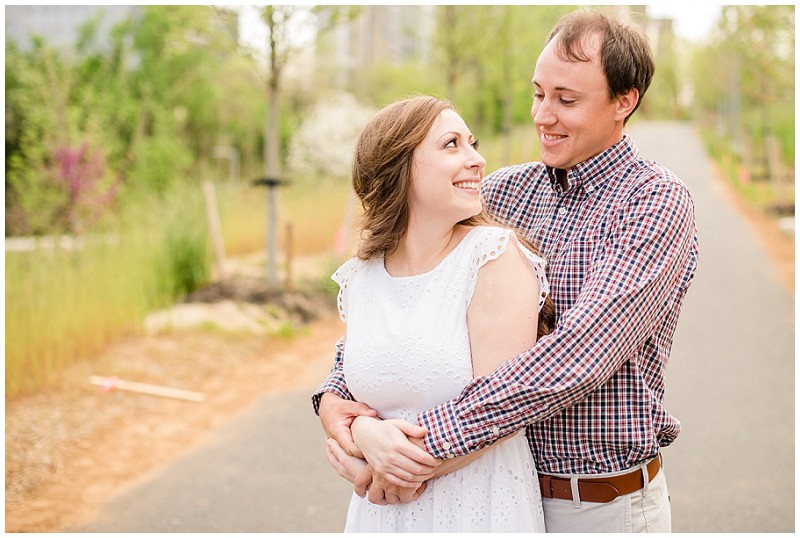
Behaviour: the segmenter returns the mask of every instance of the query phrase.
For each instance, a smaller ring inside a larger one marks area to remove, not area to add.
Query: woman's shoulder
[[[477,278],[480,270],[490,262],[498,260],[492,264],[494,272],[505,278],[510,278],[514,280],[521,275],[533,274],[538,282],[540,294],[540,309],[544,299],[549,291],[549,285],[546,275],[546,262],[543,258],[532,251],[517,237],[515,231],[506,227],[489,225],[476,226],[473,238],[474,244],[472,251],[471,274],[473,279]],[[513,255],[502,255],[510,250],[517,253]]]

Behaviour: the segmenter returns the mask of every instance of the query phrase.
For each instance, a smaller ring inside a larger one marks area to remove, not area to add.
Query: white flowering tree
[[[343,258],[347,250],[347,238],[350,233],[355,211],[355,197],[349,182],[353,153],[360,132],[376,111],[361,104],[349,93],[335,93],[319,101],[305,116],[301,124],[291,138],[288,163],[294,173],[294,179],[302,181],[328,179],[346,183],[349,193],[348,203],[340,229],[336,231],[335,246],[336,254]]]
[[[306,114],[301,124],[291,138],[289,152],[289,165],[294,172],[294,180],[301,180],[301,175],[316,178],[330,178],[339,180],[349,178],[353,152],[360,132],[376,110],[360,104],[353,95],[346,93],[335,93],[318,101],[316,105]]]

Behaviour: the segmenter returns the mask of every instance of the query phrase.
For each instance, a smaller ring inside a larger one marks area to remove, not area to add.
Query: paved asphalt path
[[[664,163],[686,182],[695,199],[701,244],[700,264],[694,284],[687,294],[668,371],[666,403],[671,412],[680,418],[684,427],[677,441],[663,452],[672,500],[674,532],[794,532],[794,303],[792,294],[781,283],[754,231],[732,210],[710,180],[710,163],[693,128],[680,123],[641,123],[629,130],[644,155]],[[343,525],[351,488],[326,465],[320,426],[309,405],[309,390],[266,396],[236,420],[215,432],[212,440],[168,464],[108,501],[95,522],[69,531],[83,532],[339,532]]]
[[[736,214],[710,180],[710,163],[695,132],[688,126],[672,123],[647,123],[629,131],[643,155],[663,163],[686,182],[695,201],[700,243],[699,268],[685,299],[667,373],[666,406],[682,423],[682,432],[674,444],[663,451],[673,510],[673,530],[681,532],[793,532],[795,528],[794,465],[795,412],[794,387],[794,296],[781,282],[754,230]]]

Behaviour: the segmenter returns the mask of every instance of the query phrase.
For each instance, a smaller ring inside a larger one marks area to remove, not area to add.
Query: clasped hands
[[[375,504],[382,505],[410,502],[418,498],[426,488],[426,481],[433,477],[441,461],[427,453],[422,440],[427,432],[426,428],[400,419],[379,420],[376,412],[364,404],[343,399],[327,392],[320,401],[319,415],[328,438],[326,446],[326,453],[329,461],[339,475],[354,483],[354,490],[361,497],[368,496],[369,501]]]

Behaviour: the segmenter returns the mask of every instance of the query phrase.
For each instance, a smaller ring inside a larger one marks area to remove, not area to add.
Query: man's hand
[[[352,423],[352,433],[356,442],[363,452],[365,457],[375,471],[391,484],[404,488],[417,488],[428,479],[432,477],[437,467],[441,462],[426,452],[423,447],[422,439],[427,432],[426,428],[398,419],[381,421],[365,417],[360,417]]]
[[[355,480],[355,492],[362,498],[369,494],[368,500],[372,503],[383,506],[392,504],[407,503],[416,500],[425,490],[427,486],[427,481],[415,487],[407,488],[402,488],[388,482],[380,474],[375,474],[371,466],[368,463],[367,466],[360,471]]]
[[[368,466],[366,460],[347,455],[335,439],[328,439],[326,443],[326,454],[330,463],[340,476],[351,482],[355,482],[356,478],[361,471]]]
[[[327,437],[335,439],[344,451],[351,456],[363,459],[363,454],[355,444],[349,428],[356,416],[377,417],[377,412],[365,404],[344,399],[333,393],[326,393],[321,396],[319,407],[319,416]]]

